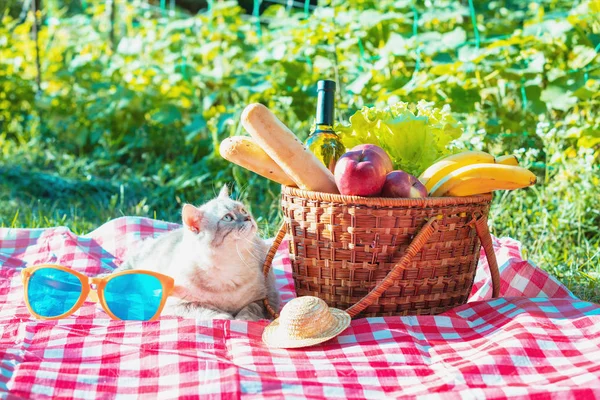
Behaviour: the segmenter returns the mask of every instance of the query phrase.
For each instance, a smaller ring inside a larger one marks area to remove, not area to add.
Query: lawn
[[[382,105],[398,101],[430,101],[441,107],[447,103],[465,131],[456,147],[487,150],[495,155],[518,154],[521,164],[538,174],[538,184],[529,189],[496,193],[490,218],[491,233],[521,240],[526,257],[558,278],[583,299],[600,302],[600,23],[600,1],[436,1],[433,7],[407,1],[334,1],[309,13],[272,4],[261,16],[247,14],[233,2],[215,2],[212,8],[193,16],[149,6],[144,2],[115,1],[116,10],[106,9],[108,2],[94,0],[75,12],[52,0],[38,15],[38,32],[32,12],[24,22],[4,11],[0,30],[0,227],[44,227],[65,225],[77,233],[87,233],[112,218],[130,214],[178,222],[183,202],[200,203],[212,197],[224,183],[233,184],[237,196],[249,204],[267,237],[279,224],[278,185],[226,162],[218,154],[218,142],[231,135],[244,134],[238,118],[245,105],[254,101],[266,104],[299,136],[305,139],[314,117],[316,80],[329,78],[338,81],[337,118],[341,124],[361,106]]]

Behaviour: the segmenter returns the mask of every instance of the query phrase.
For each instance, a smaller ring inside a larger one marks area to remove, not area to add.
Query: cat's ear
[[[183,223],[187,228],[196,233],[199,233],[202,227],[204,217],[203,212],[199,209],[190,204],[185,204],[182,211],[182,219]]]
[[[218,198],[222,199],[226,199],[229,198],[229,189],[227,185],[225,183],[220,191]]]

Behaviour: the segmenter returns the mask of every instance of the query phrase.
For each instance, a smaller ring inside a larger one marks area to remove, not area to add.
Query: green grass
[[[503,193],[495,198],[491,215],[492,231],[497,235],[514,237],[522,242],[524,255],[536,264],[561,280],[574,294],[583,299],[596,302],[600,300],[600,172],[598,164],[594,160],[594,150],[580,148],[578,152],[572,151],[561,151],[561,138],[553,135],[551,130],[549,135],[544,133],[544,151],[547,155],[543,179],[531,188]],[[537,150],[531,150],[522,156],[521,162],[533,167]]]
[[[0,139],[0,150],[4,152],[0,167],[0,226],[19,228],[47,227],[65,225],[78,234],[88,233],[109,220],[128,215],[134,215],[180,223],[181,208],[184,203],[201,204],[215,196],[223,184],[231,186],[234,196],[248,203],[250,209],[255,215],[264,236],[273,235],[280,217],[278,205],[279,186],[248,171],[232,167],[217,155],[214,162],[220,166],[207,170],[205,165],[199,166],[186,157],[140,164],[123,165],[83,156],[76,157],[63,154],[59,162],[53,154],[56,150],[43,149],[34,141],[17,146],[11,142]],[[186,181],[181,177],[194,177]],[[203,175],[204,179],[196,178]]]
[[[596,220],[585,221],[586,211],[581,200],[570,201],[565,198],[553,203],[551,199],[557,194],[553,187],[543,187],[501,194],[495,198],[491,214],[492,233],[498,236],[509,236],[522,242],[522,248],[525,258],[557,277],[577,296],[587,301],[600,302],[600,228]],[[572,188],[573,195],[578,188]],[[598,190],[593,193],[598,197]],[[593,201],[598,202],[597,197]]]

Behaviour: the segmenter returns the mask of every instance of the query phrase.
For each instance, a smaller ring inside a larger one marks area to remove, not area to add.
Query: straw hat
[[[292,299],[281,310],[280,317],[271,322],[264,330],[262,336],[263,342],[270,347],[283,348],[295,348],[311,346],[328,340],[338,335],[349,326],[351,319],[350,315],[342,310],[328,307],[324,301],[316,297],[310,296],[303,296]]]

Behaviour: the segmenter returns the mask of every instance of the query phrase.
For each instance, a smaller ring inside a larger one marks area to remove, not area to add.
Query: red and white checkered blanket
[[[519,244],[511,239],[494,239],[501,272],[501,298],[490,300],[490,282],[485,257],[481,259],[470,302],[438,316],[372,318],[355,320],[346,331],[332,341],[309,348],[293,350],[269,349],[260,340],[266,322],[221,321],[205,322],[166,316],[155,322],[112,321],[98,306],[88,302],[74,316],[58,321],[39,321],[31,318],[24,305],[20,270],[27,265],[50,262],[69,266],[91,276],[113,270],[134,243],[147,236],[159,234],[178,225],[142,218],[124,217],[107,223],[88,235],[76,236],[64,227],[48,229],[0,229],[0,398],[120,398],[326,398],[330,399],[415,397],[424,398],[600,398],[600,306],[577,299],[561,283],[521,258]],[[289,260],[284,242],[274,264],[284,300],[294,297]]]

